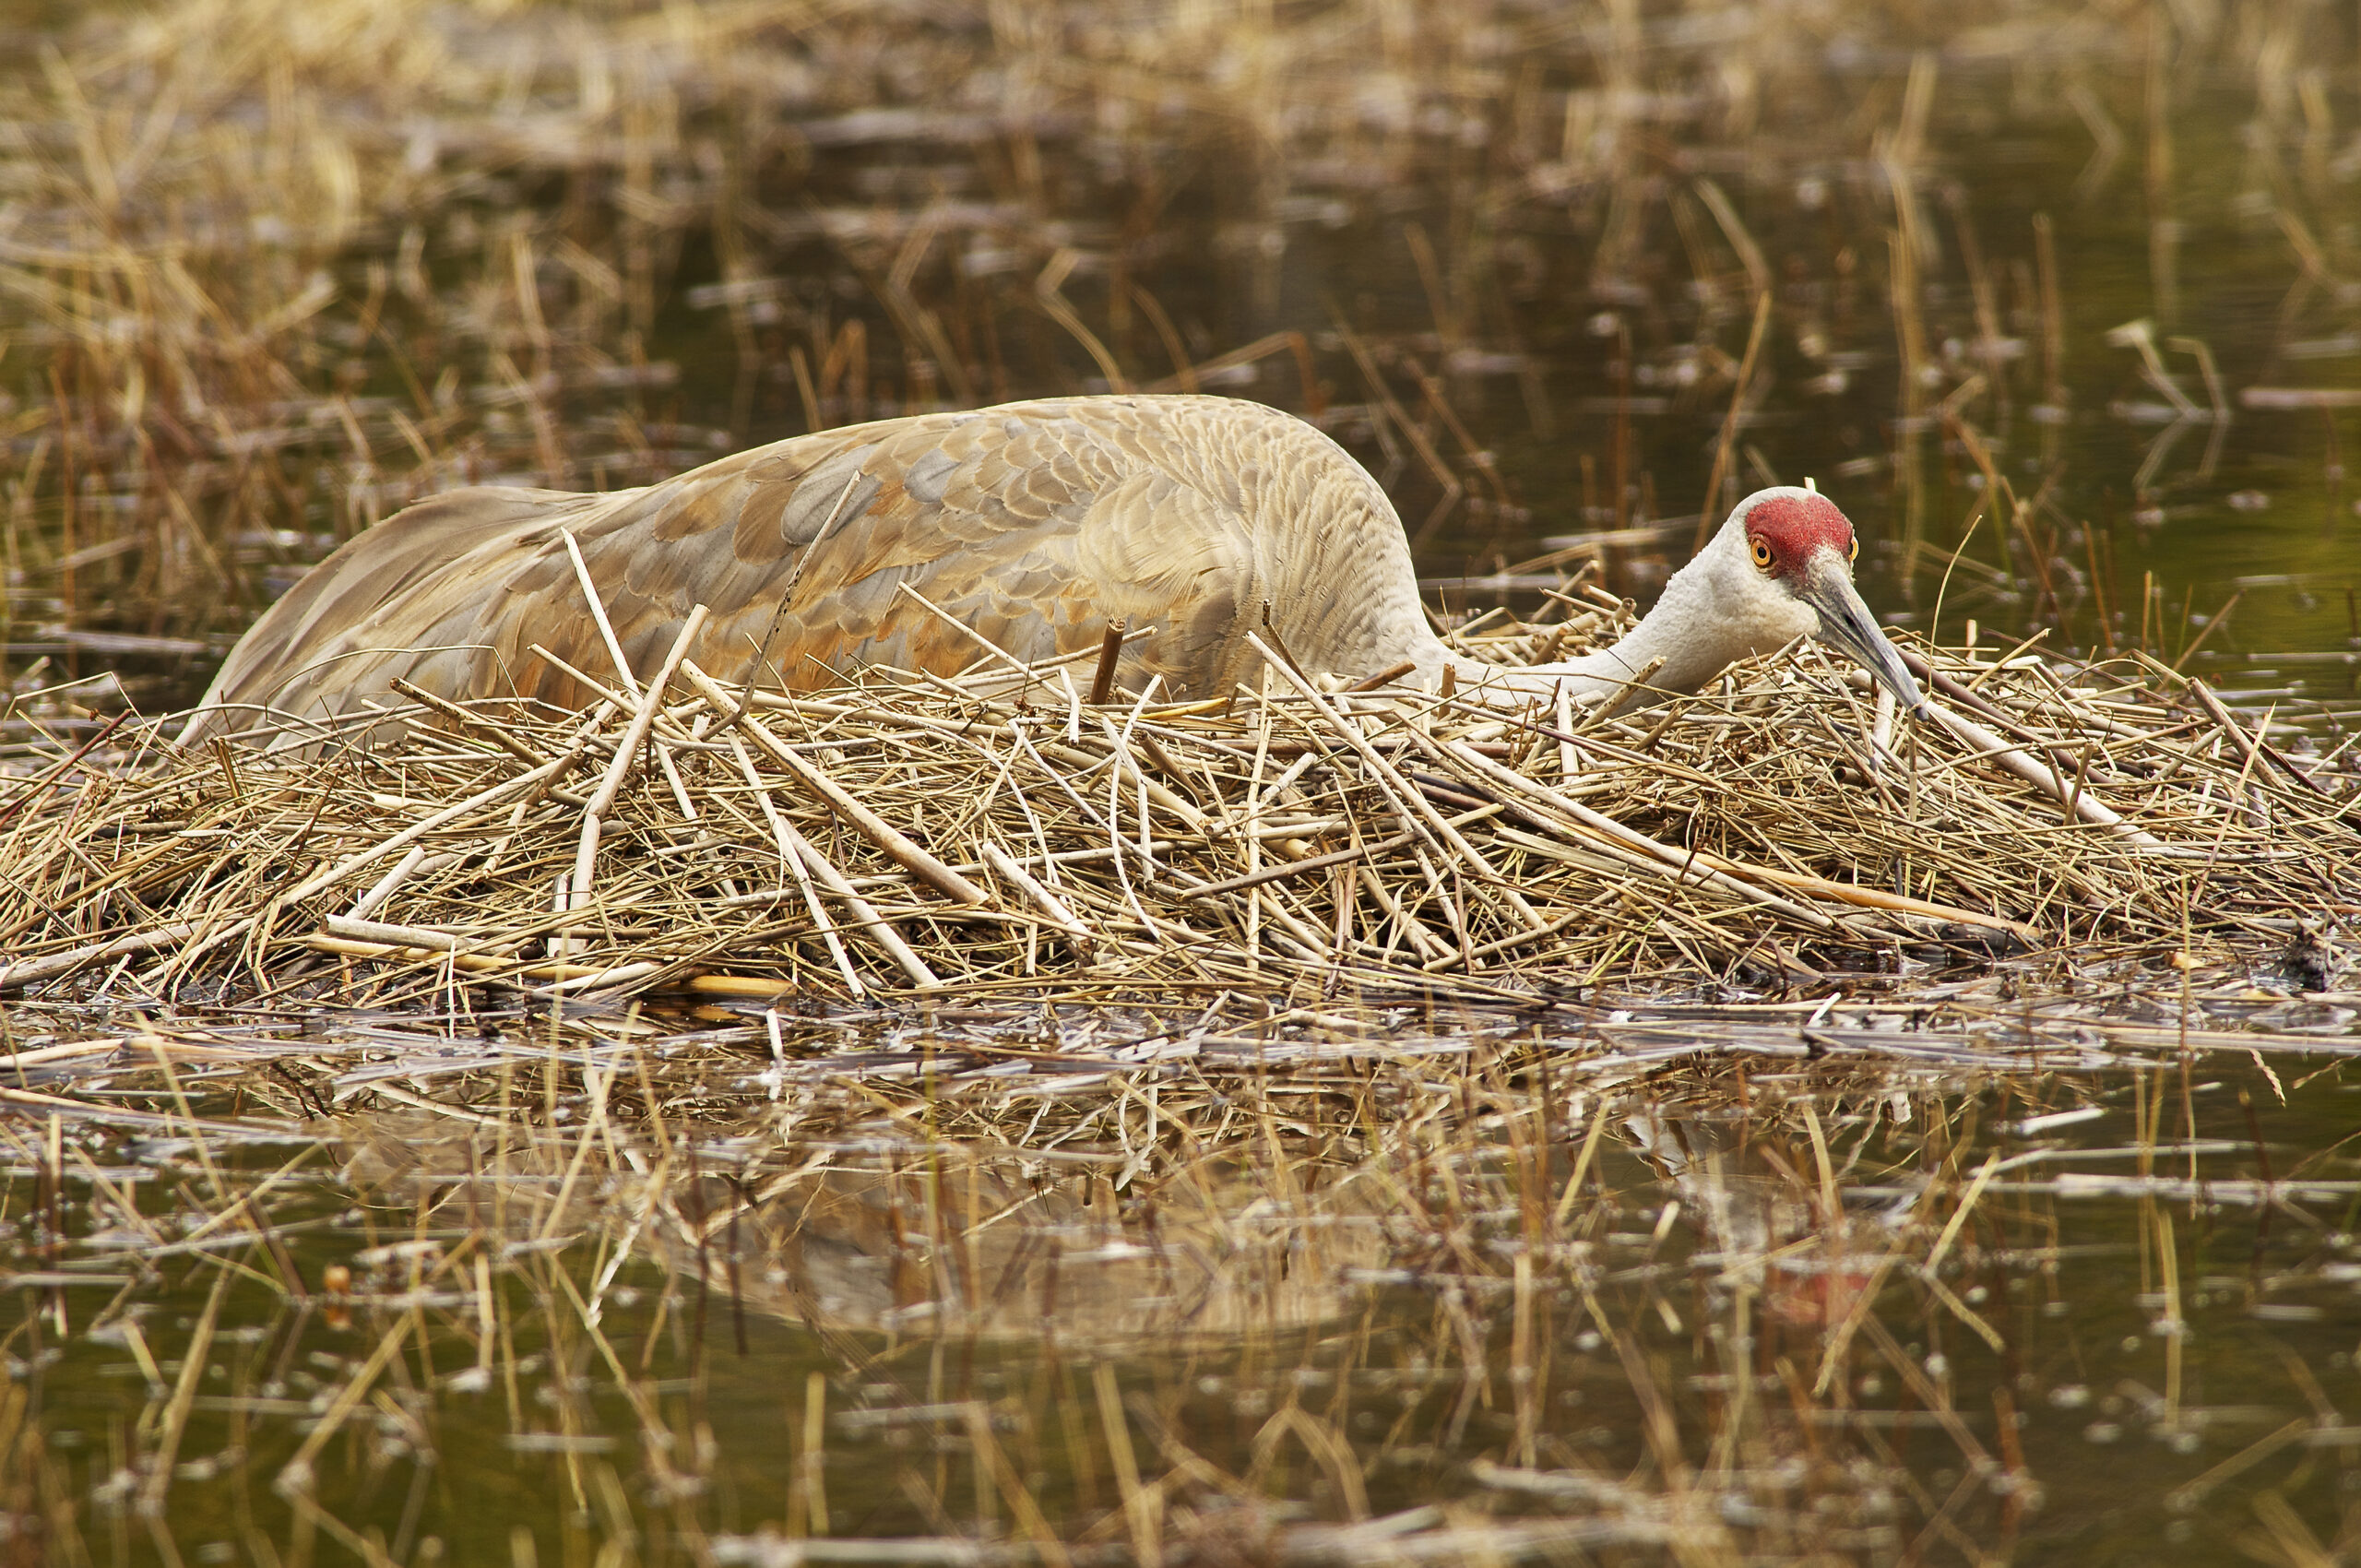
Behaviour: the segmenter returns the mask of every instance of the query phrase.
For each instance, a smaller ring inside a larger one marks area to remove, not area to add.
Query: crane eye
[[[1847,556],[1848,563],[1857,561],[1859,547],[1857,534],[1848,540]]]
[[[1751,552],[1753,562],[1758,568],[1766,571],[1773,567],[1774,556],[1771,547],[1759,537],[1751,540]]]

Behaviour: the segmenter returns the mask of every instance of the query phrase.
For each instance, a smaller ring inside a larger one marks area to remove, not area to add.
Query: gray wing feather
[[[613,671],[561,537],[573,532],[629,664],[643,674],[656,665],[697,602],[711,617],[693,658],[719,677],[758,675],[809,688],[863,660],[951,673],[976,661],[983,647],[900,591],[905,585],[1018,658],[1031,659],[1094,646],[1113,616],[1159,631],[1126,651],[1126,683],[1158,673],[1175,693],[1214,692],[1252,665],[1242,636],[1270,600],[1299,659],[1343,671],[1376,666],[1405,619],[1425,637],[1399,521],[1368,474],[1316,430],[1259,405],[1211,398],[1090,398],[901,419],[790,439],[727,457],[659,485],[597,496],[478,487],[422,502],[346,544],[267,612],[236,647],[205,700],[208,709],[266,705],[283,713],[330,715],[384,693],[397,677],[456,699],[512,694],[575,706],[590,694],[529,649],[537,642],[602,682]],[[236,722],[200,711],[183,738]]]

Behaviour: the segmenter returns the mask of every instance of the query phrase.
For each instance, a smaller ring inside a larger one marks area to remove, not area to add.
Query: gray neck
[[[1610,690],[1640,678],[1657,691],[1697,692],[1738,659],[1774,650],[1819,628],[1817,612],[1763,577],[1750,563],[1742,524],[1735,518],[1668,581],[1656,604],[1630,633],[1610,647],[1571,660],[1505,671],[1451,657],[1462,683],[1485,677],[1515,692],[1541,695],[1561,681],[1578,695]]]

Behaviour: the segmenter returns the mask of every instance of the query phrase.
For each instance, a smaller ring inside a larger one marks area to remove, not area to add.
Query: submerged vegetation
[[[2353,1112],[2356,604],[2350,452],[2361,448],[2361,39],[2352,8],[2236,0],[1526,5],[1513,0],[723,0],[699,5],[196,0],[0,25],[0,1056],[1,1559],[29,1562],[998,1563],[2340,1562],[2361,1541],[2361,1178]],[[1090,666],[861,681],[794,699],[603,669],[604,708],[427,704],[377,719],[373,746],[175,748],[140,716],[182,703],[257,609],[344,537],[453,483],[627,486],[803,429],[1004,398],[1121,387],[1228,391],[1312,418],[1385,481],[1451,628],[1513,663],[1611,636],[1737,492],[1811,474],[1863,528],[1863,578],[1956,719],[1914,725],[1807,649],[1657,709],[1507,713],[1274,674],[1220,705],[1090,700]]]

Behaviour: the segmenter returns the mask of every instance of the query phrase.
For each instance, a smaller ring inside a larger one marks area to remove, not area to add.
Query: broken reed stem
[[[386,901],[413,874],[422,871],[431,873],[456,862],[460,858],[450,854],[430,855],[423,845],[414,845],[399,862],[356,899],[346,912],[346,919],[364,920]]]
[[[613,663],[626,698],[637,695],[633,674],[576,540],[571,529],[560,529],[561,534],[577,580],[605,647]],[[629,707],[629,702],[625,701],[619,705]]]
[[[1730,472],[1738,429],[1771,315],[1773,295],[1765,289],[1759,291],[1747,344],[1732,388],[1730,404],[1719,432],[1691,553],[1703,549],[1725,513],[1720,500],[1724,479]],[[1717,216],[1728,208],[1725,197],[1716,210]]]
[[[504,797],[548,781],[571,766],[572,758],[567,756],[507,778],[436,813],[374,846],[306,880],[283,897],[283,902],[293,904],[341,881],[357,870],[399,849],[404,849],[430,833],[461,821]]]
[[[568,908],[580,909],[590,904],[598,846],[602,824],[634,765],[670,678],[679,670],[708,615],[706,605],[694,605],[655,676],[648,683],[619,740],[606,773],[583,810],[579,838],[568,891]],[[633,680],[627,667],[621,670],[627,687]]]
[[[1973,720],[1932,703],[1924,710],[1938,724],[1978,757],[1995,763],[2070,810],[2075,818],[2108,828],[2128,842],[2145,849],[2166,851],[2169,848],[2161,839],[2130,825],[2090,793],[2073,787],[2048,765]]]
[[[1321,855],[1317,855],[1187,890],[1187,897],[1198,900],[1216,899],[1267,883],[1376,858],[1418,842],[1416,833],[1403,832],[1389,838]]]
[[[187,940],[206,928],[203,921],[178,922],[73,948],[57,954],[0,966],[0,990],[22,989],[98,964],[127,956],[136,956]]]
[[[2267,761],[2315,794],[2327,800],[2335,798],[2284,754],[2271,744],[2260,731],[2251,737],[2203,681],[2191,678],[2186,687],[2241,753],[2250,759],[2260,758]]]
[[[457,722],[471,732],[480,732],[529,766],[538,766],[548,760],[527,746],[507,730],[437,695],[416,686],[406,680],[395,679],[389,683],[392,690]]]
[[[1352,683],[1344,688],[1345,693],[1355,695],[1374,692],[1416,671],[1418,667],[1415,661],[1406,659]]]
[[[802,854],[800,837],[785,824],[742,741],[734,733],[728,737],[736,759],[778,847],[781,868],[793,879],[813,923],[854,1000],[865,997],[867,991],[853,965],[836,927],[823,905],[813,881],[811,867]]]
[[[1097,944],[1096,937],[1061,899],[996,844],[987,840],[979,847],[984,859],[993,871],[1014,885],[1046,915],[1078,961],[1087,964],[1095,957]]]
[[[1100,647],[1097,664],[1091,682],[1088,701],[1092,707],[1103,706],[1109,700],[1120,654],[1123,645],[1126,622],[1121,617],[1109,621]]]
[[[908,944],[893,924],[862,897],[832,861],[780,815],[772,818],[786,848],[818,884],[836,898],[854,921],[856,928],[881,945],[920,990],[939,989],[944,983]]]

